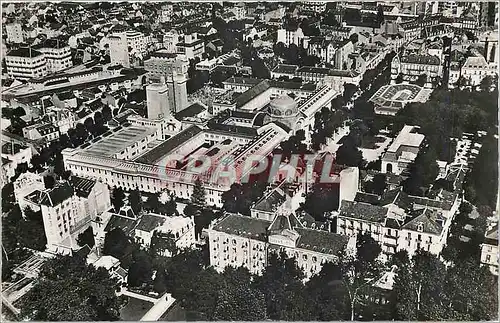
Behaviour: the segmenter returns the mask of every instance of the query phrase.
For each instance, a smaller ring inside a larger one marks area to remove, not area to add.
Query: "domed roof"
[[[285,95],[272,100],[270,103],[269,113],[276,116],[288,116],[295,115],[298,111],[297,107],[297,103],[294,99],[287,95]]]

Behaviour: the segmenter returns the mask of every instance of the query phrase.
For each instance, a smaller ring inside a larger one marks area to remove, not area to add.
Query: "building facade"
[[[210,253],[210,264],[218,271],[223,271],[227,266],[247,268],[253,274],[261,274],[267,265],[269,257],[274,253],[278,254],[283,252],[289,257],[294,257],[298,265],[303,271],[307,279],[321,270],[323,264],[327,262],[336,262],[338,253],[342,251],[349,253],[354,252],[356,238],[339,235],[326,231],[304,228],[294,214],[287,215],[278,211],[273,221],[269,221],[237,215],[229,214],[206,230]]]
[[[20,48],[9,52],[5,58],[8,77],[21,80],[28,80],[34,78],[39,78],[48,74],[47,61],[44,54],[30,47],[31,48]]]

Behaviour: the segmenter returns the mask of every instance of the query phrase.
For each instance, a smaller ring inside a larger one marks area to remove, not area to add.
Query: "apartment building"
[[[28,139],[35,140],[40,140],[44,141],[47,145],[51,142],[57,140],[60,135],[59,128],[51,123],[44,123],[42,124],[36,124],[23,128],[23,136]]]
[[[122,34],[120,35],[114,35],[108,36],[109,48],[110,55],[111,65],[120,65],[124,67],[130,67],[130,58],[128,46],[126,37]]]
[[[71,54],[71,50],[69,46],[63,42],[56,39],[48,39],[42,44],[32,47],[44,54],[47,64],[47,68],[48,72],[52,73],[59,72],[73,66]]]
[[[86,229],[97,216],[109,209],[111,205],[110,198],[110,193],[107,185],[100,182],[80,177],[72,176],[70,180],[63,182],[57,183],[53,189],[27,188],[21,187],[29,184],[29,182],[17,183],[18,192],[22,192],[25,196],[18,196],[17,194],[15,198],[24,200],[23,204],[31,208],[36,211],[41,210],[44,224],[44,228],[47,241],[47,248],[53,252],[60,253],[69,254],[76,245],[76,239],[79,233]]]
[[[176,113],[181,111],[188,107],[187,94],[187,84],[189,63],[187,59],[177,57],[173,54],[167,53],[162,50],[151,54],[151,58],[145,61],[144,64],[145,70],[148,71],[148,79],[158,82],[165,83],[168,89],[168,103],[172,112]]]
[[[149,248],[154,234],[161,239],[173,239],[176,248],[179,250],[190,248],[195,244],[195,232],[194,217],[175,216],[167,216],[151,213],[142,216],[134,230],[135,230],[135,239],[142,245]],[[163,254],[165,256],[171,256],[171,252],[169,250],[165,250]]]
[[[20,44],[24,42],[24,37],[21,23],[15,22],[4,25],[6,26],[5,27],[5,28],[7,36],[7,43],[9,43]]]
[[[277,43],[281,42],[285,44],[288,48],[291,44],[294,44],[299,47],[303,47],[305,36],[301,28],[297,26],[291,26],[289,25],[284,28],[280,29],[278,29],[277,34]]]
[[[401,74],[404,81],[415,81],[422,75],[427,75],[427,83],[431,84],[433,80],[442,78],[443,74],[443,67],[441,59],[439,57],[427,54],[410,54],[401,56],[397,55],[393,58],[391,65],[391,78],[393,81]]]
[[[169,53],[176,54],[177,52],[177,45],[179,42],[179,38],[184,35],[178,33],[176,30],[171,30],[167,32],[166,32],[163,37],[163,44],[166,52]]]
[[[354,202],[350,201],[342,201],[339,213],[336,216],[336,233],[352,236],[362,233],[370,233],[373,239],[381,245],[384,259],[398,251],[405,250],[412,256],[419,248],[439,255],[446,244],[449,228],[460,203],[459,194],[462,180],[465,173],[462,169],[450,171],[446,178],[454,183],[454,192],[443,191],[434,199],[407,195],[400,187],[386,191],[381,197],[372,194],[358,193]]]
[[[259,275],[263,272],[272,253],[284,252],[290,257],[294,257],[308,279],[321,270],[323,264],[327,262],[334,262],[338,260],[337,255],[342,251],[353,253],[355,249],[355,237],[349,237],[332,233],[324,230],[305,228],[293,213],[288,214],[287,210],[279,210],[272,221],[237,215],[229,214],[205,231],[208,238],[210,257],[210,264],[218,271],[223,271],[227,266],[238,267],[242,266],[248,269],[251,273]]]
[[[8,77],[21,80],[29,80],[29,79],[42,77],[48,74],[47,61],[45,55],[41,52],[31,48],[21,48],[9,51],[5,58]]]
[[[147,53],[148,39],[143,33],[136,31],[130,30],[128,31],[114,34],[108,37],[109,46],[111,63],[113,65],[121,65],[125,67],[130,67],[131,59],[134,57],[143,57]]]
[[[199,39],[196,32],[189,35],[185,35],[183,41],[178,42],[176,45],[177,54],[182,55],[189,60],[193,59],[197,57],[201,59],[203,54],[205,51],[205,46],[203,40]]]

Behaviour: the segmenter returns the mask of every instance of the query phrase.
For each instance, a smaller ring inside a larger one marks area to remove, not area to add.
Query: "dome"
[[[278,116],[285,116],[283,117],[291,116],[297,114],[298,110],[297,107],[297,102],[289,96],[288,95],[284,95],[275,99],[270,102],[269,112],[271,115]]]

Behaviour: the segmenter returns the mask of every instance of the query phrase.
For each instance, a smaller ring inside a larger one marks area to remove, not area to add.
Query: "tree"
[[[403,81],[403,74],[401,73],[399,73],[395,80],[396,85],[397,84],[401,84]]]
[[[377,8],[377,12],[376,21],[378,26],[379,26],[385,21],[383,7],[382,5],[378,5]]]
[[[313,184],[311,188],[311,192],[307,195],[303,206],[304,210],[312,216],[318,221],[325,221],[325,213],[333,211],[338,209],[340,201],[339,198],[340,186],[336,183],[318,183]]]
[[[444,287],[446,275],[446,268],[437,257],[419,248],[408,264],[402,265],[398,268],[393,290],[394,299],[396,310],[396,320],[441,320],[446,318],[446,308],[443,304],[445,299],[444,291]]]
[[[336,153],[336,163],[340,165],[352,166],[353,167],[359,167],[363,165],[363,159],[362,152],[357,148],[352,140],[348,139],[339,147]]]
[[[139,214],[142,209],[142,199],[141,192],[140,192],[137,187],[135,190],[133,190],[129,193],[128,200],[132,210],[133,210],[134,214]]]
[[[347,252],[341,254],[338,264],[334,265],[332,272],[333,279],[331,283],[334,286],[344,287],[349,304],[350,312],[350,321],[356,320],[356,312],[363,297],[370,289],[371,285],[381,277],[382,271],[382,265],[377,259],[381,252],[381,248],[375,240],[371,237],[370,233],[358,234],[356,245],[357,252],[355,257],[351,254]]]
[[[130,266],[128,271],[127,282],[129,286],[133,287],[137,287],[145,285],[150,285],[152,282],[153,268],[150,256],[143,250],[136,250],[132,256],[132,262]]]
[[[250,64],[252,71],[252,76],[256,78],[269,79],[271,75],[269,70],[262,59],[258,58],[256,58],[251,60]]]
[[[199,211],[200,210],[207,206],[206,205],[206,194],[205,190],[203,186],[203,183],[198,177],[195,181],[193,188],[193,192],[190,199],[192,205],[196,207]]]
[[[414,85],[415,84],[421,87],[425,86],[425,85],[427,82],[427,76],[426,74],[422,74],[414,81]]]
[[[34,250],[45,251],[47,242],[44,227],[42,214],[41,210],[36,212],[31,209],[32,208],[27,207],[24,211],[25,220],[19,223],[17,231],[20,245]]]
[[[35,282],[33,288],[21,299],[21,318],[25,320],[48,321],[80,321],[84,320],[101,321],[119,320],[119,302],[115,292],[117,285],[117,281],[110,277],[107,271],[103,268],[96,268],[92,265],[88,265],[82,257],[58,256],[48,260],[42,267],[39,278]]]
[[[85,142],[87,140],[89,133],[85,127],[82,123],[78,123],[75,128],[79,144],[81,144]]]
[[[257,321],[266,319],[266,314],[265,299],[263,293],[251,286],[250,277],[247,270],[242,268],[234,269],[229,267],[223,272],[224,281],[221,287],[218,291],[217,300],[213,315],[213,320],[230,321]]]
[[[87,117],[84,122],[84,125],[87,131],[88,132],[95,136],[96,134],[96,128],[94,124],[92,117]]]
[[[122,229],[116,228],[106,233],[103,248],[103,254],[112,256],[118,259],[122,259],[124,255],[125,257],[127,247],[131,244],[129,237],[124,233]]]
[[[110,107],[108,106],[110,105],[104,105],[104,107],[102,109],[102,115],[105,122],[106,120],[106,122],[112,119],[112,112]]]
[[[93,230],[91,226],[89,226],[86,230],[79,234],[77,240],[78,245],[82,247],[86,245],[88,245],[91,249],[95,244]]]
[[[285,297],[294,294],[290,291],[296,291],[298,287],[303,286],[301,280],[305,277],[302,271],[297,265],[295,258],[289,258],[284,252],[279,254],[273,252],[269,257],[268,264],[262,275],[254,278],[254,286],[263,293],[265,298],[268,318],[272,320],[281,320],[286,312],[286,308],[294,307],[291,299]]]
[[[49,175],[50,176],[45,176],[43,177],[44,183],[46,189],[52,189],[54,187],[55,183],[54,177]]]
[[[154,232],[151,239],[150,251],[153,256],[164,255],[168,250],[168,254],[173,255],[177,253],[176,241],[175,236],[171,233],[163,233],[155,231]]]
[[[166,291],[166,274],[164,270],[158,270],[156,273],[155,280],[154,278],[153,285],[153,290],[157,293],[161,295]]]
[[[113,205],[115,212],[119,212],[121,208],[124,204],[125,195],[121,187],[116,187],[118,188],[114,188],[111,201]]]
[[[365,190],[369,193],[377,194],[378,195],[382,195],[384,192],[387,186],[386,179],[386,175],[384,174],[379,173],[374,176],[372,180],[367,183],[366,182]]]
[[[480,320],[492,320],[497,317],[498,301],[497,297],[498,293],[498,285],[495,278],[489,271],[488,266],[481,266],[472,259],[468,259],[459,263],[455,266],[449,269],[444,288],[447,296],[446,299],[449,303],[448,307],[452,309],[446,319],[475,321]]]
[[[403,189],[408,194],[422,196],[425,192],[427,187],[434,182],[439,172],[439,167],[436,162],[437,158],[436,152],[432,147],[428,147],[419,152],[414,162],[409,166],[409,177],[403,183]]]

